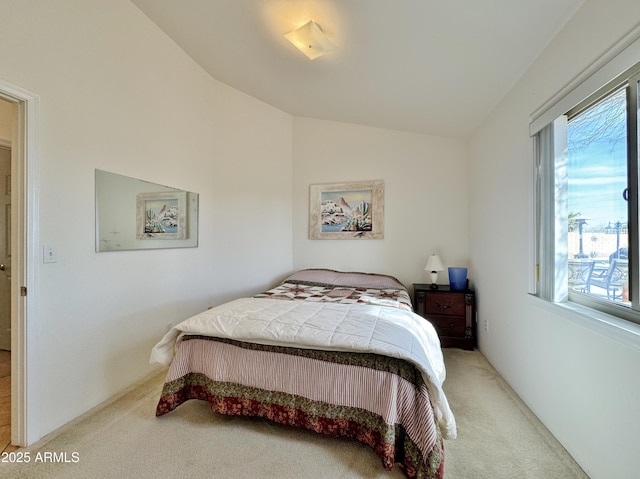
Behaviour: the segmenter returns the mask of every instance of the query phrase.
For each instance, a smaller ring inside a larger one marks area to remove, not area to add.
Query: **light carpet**
[[[264,420],[222,416],[211,412],[206,402],[190,400],[171,413],[159,418],[154,415],[164,376],[159,374],[132,388],[117,399],[91,411],[30,447],[18,450],[13,459],[30,457],[28,463],[0,463],[0,477],[38,479],[113,478],[124,479],[167,478],[276,479],[323,478],[350,479],[392,479],[405,477],[398,465],[390,472],[383,469],[379,459],[370,448],[358,443],[277,425]],[[447,380],[444,388],[458,422],[458,439],[445,442],[445,475],[447,479],[553,479],[588,478],[571,457],[514,393],[478,351],[446,350]]]

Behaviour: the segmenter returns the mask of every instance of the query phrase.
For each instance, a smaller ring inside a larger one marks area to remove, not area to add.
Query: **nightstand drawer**
[[[440,338],[441,337],[454,337],[465,338],[465,324],[464,317],[460,317],[456,318],[452,317],[434,316],[430,316],[428,319],[435,328]]]
[[[442,347],[457,347],[472,350],[475,346],[476,340],[475,307],[475,293],[469,289],[462,291],[451,291],[449,285],[439,285],[435,289],[429,284],[415,284],[414,286],[414,308],[416,313],[430,322],[437,331]]]
[[[447,293],[442,292],[435,294],[427,294],[424,301],[425,309],[425,314],[430,315],[465,316],[465,299],[463,294]]]

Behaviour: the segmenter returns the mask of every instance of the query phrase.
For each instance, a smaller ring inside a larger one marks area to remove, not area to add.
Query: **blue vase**
[[[467,268],[459,267],[448,267],[450,290],[462,291],[467,289]]]

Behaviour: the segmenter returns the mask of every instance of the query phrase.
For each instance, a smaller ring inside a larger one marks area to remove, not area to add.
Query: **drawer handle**
[[[441,303],[437,301],[435,302],[437,306],[437,307],[444,310],[449,309],[454,306],[454,302],[450,302],[446,304],[441,304]]]

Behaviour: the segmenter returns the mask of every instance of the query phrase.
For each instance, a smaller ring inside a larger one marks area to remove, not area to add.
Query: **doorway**
[[[0,452],[10,451],[11,435],[11,306],[10,268],[11,220],[11,149],[5,140],[0,139]],[[9,110],[9,105],[0,111]]]
[[[10,285],[11,275],[11,158],[11,148],[0,141],[0,350],[7,351],[11,351],[11,289]]]
[[[37,95],[0,79],[0,143],[9,154],[10,164],[8,175],[0,170],[0,208],[5,208],[5,218],[0,213],[0,222],[4,222],[6,237],[0,230],[0,243],[4,242],[5,252],[0,251],[0,291],[2,281],[6,281],[10,300],[7,306],[10,316],[9,327],[0,318],[0,347],[7,347],[5,336],[9,328],[10,369],[10,447],[26,446],[40,439],[40,435],[37,398],[39,398],[37,348],[37,278],[38,239],[37,230],[38,180],[37,143],[38,131],[39,99]]]
[[[10,227],[11,189],[10,185],[11,173],[11,146],[12,132],[15,128],[14,123],[13,106],[8,102],[0,99],[0,451],[10,451],[11,437],[11,310],[10,271]]]

